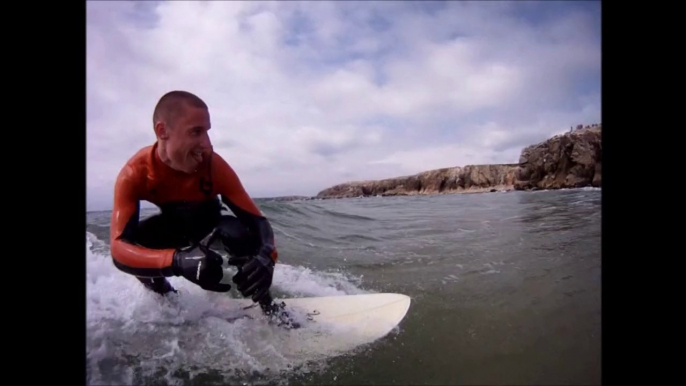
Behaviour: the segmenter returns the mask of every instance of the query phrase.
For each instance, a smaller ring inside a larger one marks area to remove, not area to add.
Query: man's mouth
[[[195,160],[199,163],[202,163],[203,159],[203,152],[201,151],[195,151],[191,152],[191,154],[194,159]]]

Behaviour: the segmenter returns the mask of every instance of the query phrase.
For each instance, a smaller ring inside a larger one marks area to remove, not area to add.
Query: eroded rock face
[[[514,185],[516,190],[575,188],[589,186],[601,187],[601,157],[602,153],[601,138],[601,125],[594,125],[578,128],[563,135],[551,138],[541,143],[527,147],[522,152],[519,162],[519,167]]]
[[[324,190],[318,193],[317,198],[340,198],[366,196],[387,196],[468,192],[472,191],[509,190],[513,190],[518,164],[496,164],[494,165],[471,165],[463,167],[442,168],[419,173],[415,175],[398,177],[373,181],[359,181],[340,184]]]
[[[478,165],[466,166],[463,170],[461,177],[460,185],[465,189],[478,188],[503,187],[501,186],[513,187],[516,175],[518,165],[509,165],[496,164],[492,165]]]

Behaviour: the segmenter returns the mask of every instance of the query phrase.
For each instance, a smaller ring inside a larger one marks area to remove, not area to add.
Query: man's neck
[[[164,143],[158,140],[157,145],[157,158],[172,171],[176,173],[180,173],[185,175],[192,174],[182,170],[175,168],[172,164],[171,158],[168,155],[166,151],[166,147]]]
[[[165,144],[162,142],[158,142],[157,153],[157,154],[159,158],[164,164],[173,169],[170,158],[168,156],[167,157]]]

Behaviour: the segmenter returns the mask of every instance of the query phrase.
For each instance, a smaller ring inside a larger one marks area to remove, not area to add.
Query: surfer
[[[278,255],[270,223],[246,192],[237,174],[221,156],[214,152],[208,133],[211,127],[209,108],[197,95],[183,91],[171,91],[160,98],[153,112],[153,125],[157,140],[152,144],[137,151],[120,170],[114,186],[114,203],[111,220],[110,245],[114,265],[120,270],[137,277],[146,288],[163,295],[176,291],[166,278],[173,276],[181,276],[208,291],[227,292],[232,286],[225,279],[224,262],[237,267],[238,273],[230,279],[242,295],[262,304],[272,304],[269,292]],[[162,212],[141,221],[139,219],[141,199],[158,206]],[[228,261],[209,247],[221,243],[229,256]],[[221,213],[224,204],[235,216]]]

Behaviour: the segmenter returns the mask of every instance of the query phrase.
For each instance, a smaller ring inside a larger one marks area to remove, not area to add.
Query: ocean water
[[[273,292],[276,297],[298,297],[387,292],[403,293],[413,298],[409,313],[397,329],[381,340],[346,353],[303,358],[281,340],[277,326],[243,320],[231,322],[216,316],[214,304],[223,297],[241,297],[235,292],[221,294],[207,293],[178,277],[170,280],[182,293],[167,300],[147,291],[134,279],[112,266],[108,243],[109,212],[88,212],[86,242],[87,274],[87,384],[159,384],[182,385],[207,384],[385,384],[601,384],[601,191],[596,189],[280,202],[257,201],[274,226],[281,262],[275,272]]]

